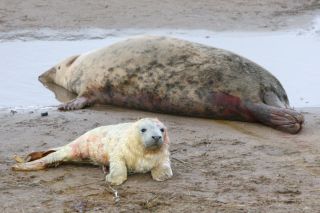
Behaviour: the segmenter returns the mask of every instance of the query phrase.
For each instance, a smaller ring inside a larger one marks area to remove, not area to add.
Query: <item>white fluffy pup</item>
[[[25,162],[16,164],[12,166],[13,170],[27,171],[34,170],[40,170],[59,163],[66,162],[85,162],[89,161],[94,164],[105,166],[109,166],[109,174],[106,175],[106,181],[114,185],[121,185],[127,178],[128,172],[133,173],[145,173],[150,171],[153,179],[159,181],[163,181],[172,177],[172,173],[169,155],[169,138],[167,130],[164,124],[157,119],[153,118],[145,118],[131,123],[123,123],[115,125],[104,126],[96,128],[86,133],[70,143],[64,146],[47,150],[49,151],[34,152],[28,155]]]

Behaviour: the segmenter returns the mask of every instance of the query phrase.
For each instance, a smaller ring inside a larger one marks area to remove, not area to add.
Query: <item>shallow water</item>
[[[117,34],[108,34],[107,38],[103,39],[97,39],[70,41],[14,41],[0,42],[0,75],[0,107],[18,107],[41,106],[50,106],[60,104],[55,98],[53,93],[45,88],[38,80],[38,76],[58,62],[68,56],[75,54],[81,53],[105,46],[124,39],[132,35],[141,35],[145,34],[162,35],[166,35],[185,39],[229,50],[248,58],[264,67],[276,76],[281,82],[288,94],[292,106],[297,107],[320,107],[320,83],[319,61],[320,46],[319,25],[315,25],[308,31],[304,31],[298,30],[287,32],[253,33],[216,33],[208,31],[173,30],[151,31],[134,30],[122,31]]]

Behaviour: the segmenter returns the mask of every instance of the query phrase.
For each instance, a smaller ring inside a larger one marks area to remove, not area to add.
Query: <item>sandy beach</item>
[[[4,108],[0,109],[0,212],[7,212],[242,212],[318,212],[320,208],[319,198],[320,194],[320,108],[298,108],[305,115],[305,124],[303,129],[298,135],[291,135],[258,124],[241,122],[219,121],[145,112],[108,106],[97,106],[89,109],[67,112],[60,112],[54,107],[45,107],[22,109]],[[1,0],[0,5],[0,40],[7,41],[18,38],[24,34],[36,37],[39,30],[50,29],[69,34],[79,31],[93,28],[110,29],[125,29],[129,28],[144,29],[202,29],[216,31],[271,31],[309,28],[313,19],[320,14],[320,1],[281,1],[277,0],[265,1],[234,0],[230,1],[133,1],[85,1]],[[63,145],[96,126],[132,121],[143,117],[157,117],[167,125],[170,132],[173,178],[164,182],[154,182],[149,174],[132,174],[124,184],[115,188],[119,193],[120,201],[115,204],[113,192],[106,186],[101,168],[88,165],[65,165],[40,172],[15,172],[10,169],[15,155],[22,156],[27,153]],[[48,112],[48,116],[41,117],[41,112]]]
[[[274,30],[285,29],[304,26],[309,23],[314,15],[319,14],[320,4],[318,0],[290,1],[271,0],[265,1],[239,0],[222,1],[212,0],[214,1],[200,0],[195,2],[190,0],[176,0],[172,1],[168,0],[161,1],[151,0],[132,1],[102,0],[84,0],[80,2],[76,0],[65,1],[61,0],[54,1],[34,0],[25,1],[19,0],[2,0],[0,3],[0,31],[2,32],[29,29],[35,30],[45,28],[56,29],[75,30],[85,28],[119,29],[126,28],[162,28],[185,29],[206,29],[218,31],[261,30]]]

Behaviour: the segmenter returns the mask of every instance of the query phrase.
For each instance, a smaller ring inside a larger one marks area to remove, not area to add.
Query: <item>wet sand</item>
[[[153,29],[160,28],[183,29],[205,29],[217,31],[270,30],[274,30],[285,29],[304,26],[309,23],[314,15],[319,14],[320,4],[318,0],[289,1],[273,0],[264,1],[238,0],[221,1],[215,0],[208,1],[204,0],[193,1],[191,0],[165,0],[161,1],[153,0],[127,1],[107,0],[94,0],[96,1],[84,0],[80,2],[77,0],[66,1],[62,0],[51,1],[35,0],[24,1],[20,0],[2,0],[0,3],[0,32],[14,31],[26,29],[31,29],[36,30],[46,28],[54,29],[75,30],[86,28],[119,29],[136,28],[144,28]]]
[[[48,117],[41,117],[40,113],[47,109],[19,110],[14,115],[9,109],[0,111],[1,126],[0,163],[0,199],[2,212],[32,212],[39,209],[49,212],[134,212],[139,211],[172,212],[212,212],[212,209],[221,212],[315,212],[320,208],[319,200],[320,164],[320,145],[319,141],[320,109],[302,109],[307,120],[304,129],[297,135],[289,135],[258,124],[254,124],[181,117],[108,107],[82,110],[73,112],[60,112],[50,109]],[[170,131],[171,140],[172,166],[174,174],[173,179],[163,182],[156,182],[151,179],[150,174],[132,174],[123,185],[116,187],[121,201],[115,205],[112,192],[106,186],[101,168],[93,166],[79,165],[68,165],[37,172],[15,172],[10,170],[14,155],[21,155],[37,150],[43,150],[65,144],[88,130],[98,126],[130,121],[143,117],[155,117],[165,122]]]
[[[320,108],[302,108],[306,120],[304,128],[298,135],[289,135],[258,124],[209,120],[143,112],[112,107],[97,107],[89,109],[69,112],[59,112],[55,108],[22,110],[0,109],[0,212],[138,212],[144,211],[163,212],[213,212],[317,212],[320,208],[319,200],[320,194],[320,145],[319,140]],[[37,0],[25,1],[17,0],[0,2],[0,30],[18,36],[14,31],[25,29],[36,34],[36,29],[48,28],[71,32],[76,29],[87,28],[181,28],[237,31],[235,30],[272,30],[294,28],[308,28],[311,20],[319,11],[319,1],[260,1],[256,3],[249,1],[230,1],[223,3],[200,1],[196,4],[191,1],[160,1],[141,1],[137,2],[119,1],[95,1],[95,5],[89,1],[54,1],[50,2]],[[15,154],[22,155],[32,151],[45,149],[65,144],[90,129],[99,126],[134,120],[141,117],[157,117],[169,127],[171,142],[172,164],[174,175],[172,179],[161,183],[153,181],[149,174],[131,175],[123,185],[115,188],[120,196],[120,202],[114,204],[113,193],[106,187],[101,167],[78,165],[67,165],[40,172],[14,172],[9,168],[14,162],[12,158]],[[39,115],[46,110],[49,114],[46,118]]]

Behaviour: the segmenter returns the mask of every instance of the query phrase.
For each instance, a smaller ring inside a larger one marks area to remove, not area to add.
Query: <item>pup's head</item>
[[[153,118],[146,118],[138,120],[135,124],[136,130],[138,130],[138,133],[141,143],[145,149],[152,150],[156,150],[160,148],[165,144],[169,144],[169,139],[167,131],[167,129],[164,124],[157,119]]]

